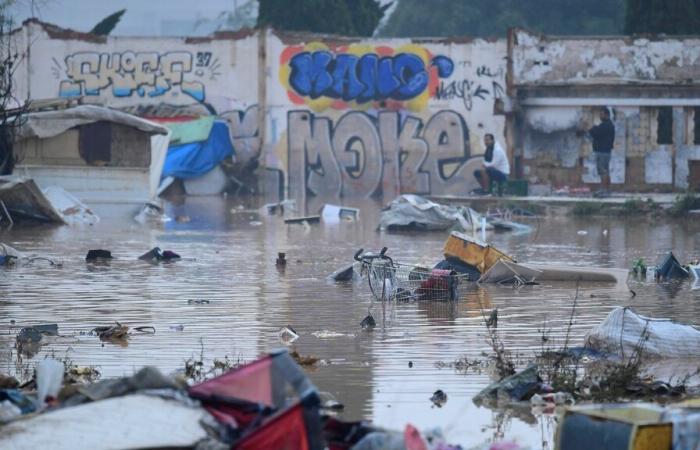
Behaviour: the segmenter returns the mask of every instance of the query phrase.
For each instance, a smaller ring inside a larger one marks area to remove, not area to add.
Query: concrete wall
[[[494,114],[495,102],[504,96],[505,58],[506,41],[487,42],[480,40],[463,43],[401,39],[379,40],[320,39],[307,36],[270,33],[266,37],[266,165],[286,172],[290,197],[302,199],[309,195],[366,196],[382,194],[390,199],[399,193],[446,194],[466,194],[478,185],[471,174],[481,159],[474,157],[483,153],[483,134],[491,133],[504,144],[504,117]]]
[[[25,32],[32,45],[27,59],[30,68],[21,96],[37,99],[82,96],[88,101],[92,100],[141,115],[162,116],[186,114],[219,114],[229,121],[232,137],[242,160],[259,157],[260,145],[257,141],[258,67],[258,36],[248,33],[220,34],[210,38],[173,38],[101,37],[64,30],[48,24],[30,21],[25,23]]]
[[[17,72],[18,97],[34,99],[81,96],[145,116],[216,114],[228,120],[240,163],[257,162],[265,169],[265,190],[300,199],[310,196],[393,196],[402,192],[461,195],[478,186],[471,173],[480,163],[484,133],[493,133],[519,164],[520,173],[534,184],[573,185],[598,182],[590,142],[576,135],[577,127],[597,122],[596,106],[613,106],[617,136],[612,161],[612,184],[625,189],[681,189],[687,187],[690,162],[700,158],[700,147],[694,144],[693,106],[700,106],[700,38],[552,38],[516,29],[504,40],[358,39],[267,31],[216,34],[207,38],[102,38],[30,20],[14,35],[23,57]],[[674,106],[673,144],[656,144],[656,111],[663,105]]]
[[[271,175],[268,190],[287,189],[292,197],[305,198],[309,193],[345,196],[395,195],[400,192],[465,194],[477,186],[472,173],[483,150],[483,135],[490,132],[505,145],[505,116],[494,114],[495,104],[505,96],[506,41],[468,41],[354,40],[308,35],[287,35],[267,32],[218,34],[210,38],[102,38],[29,21],[24,29],[32,44],[29,54],[25,94],[33,98],[82,97],[142,115],[218,114],[229,121],[240,162],[258,158]]]
[[[607,84],[625,84],[636,81],[647,82],[658,82],[666,84],[683,83],[696,83],[698,71],[700,70],[700,38],[679,38],[659,37],[651,39],[638,37],[574,38],[549,37],[521,30],[513,30],[511,35],[513,68],[511,81],[516,85],[543,85],[599,82],[603,81]]]
[[[606,106],[611,108],[616,129],[616,138],[611,163],[611,181],[617,188],[629,190],[667,190],[687,188],[690,162],[700,158],[700,146],[694,144],[694,111],[700,104],[700,38],[637,38],[625,37],[591,38],[549,37],[514,29],[509,36],[509,48],[513,62],[508,75],[509,94],[518,102],[513,117],[517,132],[515,154],[522,158],[523,173],[531,182],[555,186],[599,183],[590,142],[576,133],[577,129],[597,124],[597,107]],[[672,143],[657,143],[657,116],[660,108],[673,108]]]

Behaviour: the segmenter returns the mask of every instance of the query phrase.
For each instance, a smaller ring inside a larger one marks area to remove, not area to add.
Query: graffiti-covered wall
[[[218,35],[208,38],[171,38],[101,37],[70,31],[36,21],[28,21],[23,28],[31,45],[27,56],[28,66],[27,97],[35,99],[82,97],[86,101],[92,101],[144,116],[165,116],[215,114],[222,116],[229,122],[232,138],[243,160],[259,157],[261,145],[258,141],[258,38],[256,34]]]
[[[27,96],[36,99],[62,97],[91,99],[144,116],[215,114],[228,120],[237,152],[246,160],[260,159],[261,165],[276,173],[279,187],[292,197],[302,199],[312,195],[363,196],[392,196],[405,192],[428,194],[465,194],[478,186],[472,172],[480,165],[484,134],[491,133],[505,146],[504,117],[493,112],[505,94],[506,40],[487,41],[409,40],[356,40],[305,35],[286,35],[271,31],[214,35],[209,38],[141,38],[99,37],[67,30],[32,20],[24,26],[32,45],[28,55]]]
[[[290,196],[300,199],[310,195],[369,196],[381,194],[390,198],[399,193],[448,194],[465,194],[478,186],[472,172],[480,165],[484,133],[493,133],[499,141],[504,142],[504,118],[494,114],[494,103],[504,95],[506,41],[487,42],[480,40],[468,42],[392,40],[317,40],[306,37],[269,33],[267,37],[267,111],[269,152],[268,163],[286,171]]]

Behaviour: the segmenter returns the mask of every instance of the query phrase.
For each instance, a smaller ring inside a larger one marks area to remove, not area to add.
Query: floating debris
[[[372,330],[376,327],[376,322],[372,315],[368,314],[361,322],[360,324],[362,329],[365,330],[371,331]]]
[[[290,355],[295,361],[295,362],[301,366],[315,366],[321,359],[311,356],[301,356],[296,350],[292,352],[291,351]]]
[[[290,326],[288,326],[281,328],[278,333],[278,337],[281,343],[285,345],[289,345],[297,340],[299,337],[298,333]]]
[[[101,340],[126,340],[128,337],[129,326],[121,325],[119,322],[115,322],[115,325],[109,326],[102,326],[94,328],[91,332],[96,334]]]
[[[345,336],[345,334],[338,332],[327,330],[323,330],[319,331],[316,331],[312,333],[312,337],[313,336],[320,339],[326,339],[340,337]]]
[[[89,250],[86,256],[85,260],[89,262],[104,260],[113,259],[113,257],[110,251],[102,249],[96,249],[92,250]]]
[[[436,406],[440,408],[447,402],[447,394],[443,391],[439,389],[433,393],[433,394],[430,399],[432,403]]]
[[[166,262],[181,259],[180,255],[170,250],[161,251],[160,247],[154,247],[154,248],[142,255],[137,259],[150,262]]]

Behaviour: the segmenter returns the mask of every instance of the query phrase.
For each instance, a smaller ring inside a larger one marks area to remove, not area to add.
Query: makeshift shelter
[[[602,323],[593,328],[585,337],[585,345],[593,349],[619,355],[624,358],[628,358],[640,351],[645,358],[700,358],[700,330],[692,326],[675,322],[669,319],[662,319],[646,317],[635,313],[632,309],[624,307],[618,307],[611,312]]]
[[[194,195],[218,194],[222,192],[228,183],[226,175],[220,167],[221,162],[229,158],[232,162],[235,158],[235,152],[231,141],[229,127],[226,121],[216,120],[212,115],[192,120],[167,119],[162,121],[172,132],[171,142],[163,168],[162,177],[164,187],[176,179],[183,180],[186,193]]]
[[[155,199],[168,146],[170,132],[166,127],[130,114],[104,107],[92,105],[80,105],[75,107],[54,111],[32,112],[22,118],[26,120],[19,129],[15,150],[21,157],[14,174],[34,179],[39,187],[60,186],[84,201],[112,201],[143,202]]]
[[[462,230],[471,230],[481,226],[482,216],[471,208],[461,208],[443,205],[430,201],[420,196],[412,194],[404,194],[393,200],[389,206],[381,212],[379,228],[383,230],[401,229],[434,230],[445,230],[455,227]],[[487,225],[487,229],[493,229],[493,225]]]
[[[690,275],[689,271],[680,264],[680,263],[675,257],[671,251],[662,261],[659,265],[656,266],[655,273],[656,278],[663,281],[674,279],[684,279],[689,277]]]
[[[295,364],[286,350],[281,350],[213,379],[192,387],[189,391],[190,396],[201,401],[207,410],[220,422],[230,425],[238,434],[234,448],[241,449],[283,448],[298,450],[321,450],[325,448],[322,425],[319,412],[320,401],[316,390],[299,366]]]

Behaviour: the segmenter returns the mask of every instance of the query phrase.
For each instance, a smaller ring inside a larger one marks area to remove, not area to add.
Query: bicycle
[[[424,267],[397,263],[390,257],[386,255],[388,248],[384,247],[379,253],[365,252],[363,248],[359,249],[354,256],[355,260],[361,263],[361,275],[367,275],[370,291],[376,300],[382,301],[387,300],[405,301],[418,300],[446,300],[451,301],[458,300],[471,284],[475,280],[471,280],[468,274],[458,274],[454,271],[439,269],[432,269]]]

